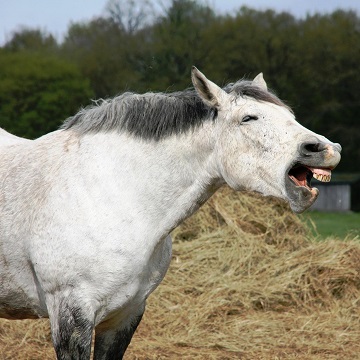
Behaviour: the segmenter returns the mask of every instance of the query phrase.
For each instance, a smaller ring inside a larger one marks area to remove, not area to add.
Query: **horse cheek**
[[[244,179],[247,175],[245,170],[246,166],[244,163],[244,154],[246,154],[246,147],[244,142],[240,139],[235,136],[231,135],[229,130],[229,134],[223,137],[223,141],[221,145],[221,150],[219,156],[219,166],[222,177],[225,181],[232,189],[237,190],[241,190],[245,187]]]

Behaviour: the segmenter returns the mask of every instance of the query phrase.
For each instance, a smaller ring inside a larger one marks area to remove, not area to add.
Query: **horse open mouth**
[[[316,168],[308,166],[301,164],[297,164],[289,170],[288,175],[289,179],[298,187],[304,187],[311,192],[314,188],[311,187],[311,180],[313,177],[319,181],[324,182],[329,182],[331,179],[331,169],[327,168]]]

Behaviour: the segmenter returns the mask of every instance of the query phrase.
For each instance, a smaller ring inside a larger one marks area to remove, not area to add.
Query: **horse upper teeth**
[[[314,173],[313,176],[316,179],[322,182],[329,182],[331,179],[331,175],[319,174]]]

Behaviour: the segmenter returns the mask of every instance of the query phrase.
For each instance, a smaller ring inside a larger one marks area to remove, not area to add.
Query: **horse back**
[[[0,129],[0,146],[12,145],[16,144],[32,142],[30,140],[13,135],[1,128]]]

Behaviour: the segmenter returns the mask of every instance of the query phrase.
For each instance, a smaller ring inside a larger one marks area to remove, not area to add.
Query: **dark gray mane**
[[[74,116],[67,119],[61,128],[65,130],[72,129],[81,135],[89,133],[108,132],[112,131],[125,132],[144,139],[158,140],[176,134],[184,133],[199,126],[205,122],[217,119],[217,109],[206,106],[194,90],[189,89],[181,92],[167,93],[146,93],[142,95],[128,92],[109,100],[99,100],[92,106],[82,109]],[[283,102],[273,94],[254,85],[249,81],[239,81],[224,87],[225,91],[241,97],[251,97],[259,101],[270,102],[281,106],[285,106]]]
[[[235,83],[231,83],[225,86],[224,89],[227,93],[232,93],[236,94],[236,97],[250,97],[258,101],[262,101],[272,103],[286,108],[291,111],[291,109],[271,91],[272,90],[267,91],[253,84],[253,81],[242,80]]]

